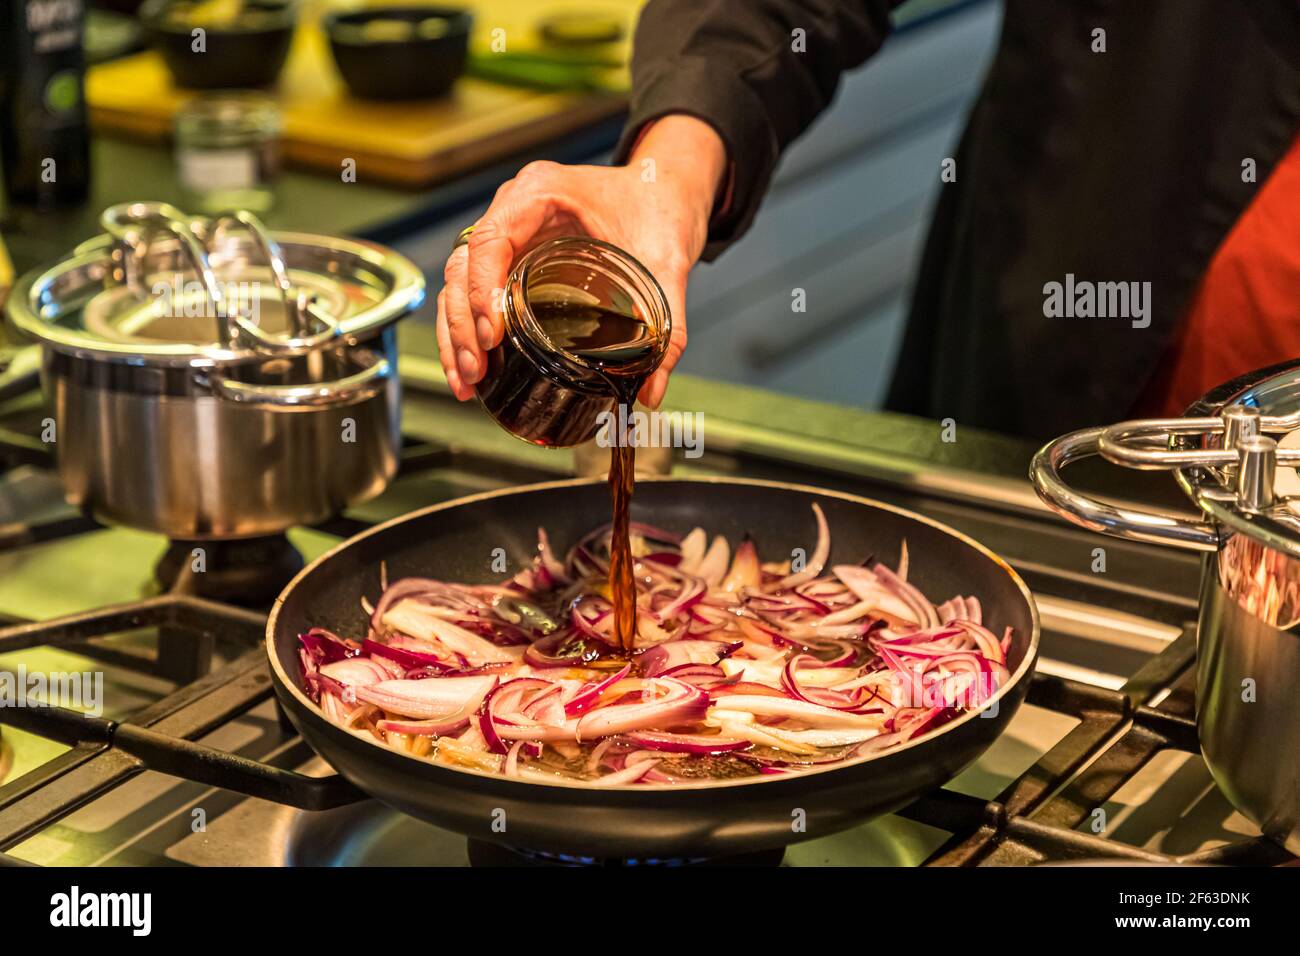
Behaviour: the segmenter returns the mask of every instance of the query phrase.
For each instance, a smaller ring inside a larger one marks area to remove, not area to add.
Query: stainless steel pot
[[[1030,475],[1041,497],[1055,510],[1081,526],[1118,537],[1204,552],[1198,626],[1197,721],[1201,748],[1215,780],[1231,802],[1269,837],[1300,854],[1300,708],[1295,705],[1295,686],[1300,683],[1300,482],[1294,469],[1300,462],[1300,365],[1292,364],[1258,372],[1220,387],[1195,404],[1184,418],[1133,421],[1075,432],[1050,442],[1034,457]],[[1067,463],[1096,454],[1127,468],[1173,470],[1181,488],[1201,513],[1193,517],[1122,507],[1090,497],[1068,487],[1059,473]]]
[[[247,212],[214,219],[190,219],[163,203],[133,203],[111,208],[101,218],[107,232],[52,267],[21,278],[6,307],[13,323],[43,343],[42,380],[53,409],[56,458],[70,500],[106,519],[182,539],[237,538],[270,534],[323,519],[382,490],[397,469],[400,407],[394,322],[423,299],[423,276],[409,260],[379,246],[339,238],[291,233],[268,234]]]

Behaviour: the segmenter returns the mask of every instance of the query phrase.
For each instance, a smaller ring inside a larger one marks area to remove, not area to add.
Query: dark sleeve
[[[749,228],[781,152],[829,105],[842,73],[866,60],[880,47],[890,30],[889,12],[901,0],[650,0],[642,12],[636,31],[632,63],[633,86],[629,119],[616,150],[615,162],[625,162],[646,123],[669,113],[688,113],[712,125],[727,147],[729,162],[726,204],[712,222],[704,259],[711,260]],[[803,29],[804,52],[795,51],[795,29]]]

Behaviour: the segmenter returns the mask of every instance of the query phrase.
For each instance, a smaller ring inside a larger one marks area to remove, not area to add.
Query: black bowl
[[[193,0],[146,0],[139,12],[150,44],[158,50],[178,86],[191,89],[213,89],[263,87],[273,84],[287,59],[295,23],[296,11],[292,0],[246,0],[237,16],[228,23],[205,23],[190,16],[198,3]],[[205,31],[203,51],[195,51],[192,30],[201,28]]]
[[[340,15],[327,15],[323,21],[339,71],[353,95],[364,98],[384,100],[404,100],[433,98],[446,94],[465,68],[472,17],[466,10],[436,6],[373,8]]]

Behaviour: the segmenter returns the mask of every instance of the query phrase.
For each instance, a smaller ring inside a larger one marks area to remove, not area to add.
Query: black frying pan
[[[861,497],[782,483],[729,479],[664,479],[639,482],[632,505],[633,518],[684,532],[697,525],[736,541],[749,531],[765,560],[777,559],[799,546],[811,552],[816,533],[810,502],[819,501],[831,526],[832,561],[857,562],[871,555],[894,566],[905,538],[912,557],[910,579],[936,602],[959,593],[979,596],[987,625],[999,635],[1007,624],[1015,629],[1007,663],[1012,676],[982,712],[966,715],[907,745],[856,762],[806,774],[669,787],[628,786],[616,788],[534,783],[438,764],[391,750],[369,736],[341,729],[325,718],[302,690],[296,636],[314,625],[357,639],[366,633],[367,618],[359,603],[364,594],[374,603],[380,592],[380,563],[386,562],[389,581],[416,575],[454,581],[485,582],[501,579],[490,571],[493,548],[504,547],[514,570],[533,558],[537,526],[545,526],[559,554],[589,530],[609,520],[610,501],[603,482],[566,481],[492,492],[442,504],[388,522],[343,543],[305,568],[279,597],[268,621],[267,645],[274,686],[290,718],[313,749],[356,785],[397,810],[471,837],[524,849],[605,857],[721,856],[772,848],[834,832],[900,807],[959,773],[1000,734],[1025,696],[1037,653],[1039,630],[1036,608],[1024,583],[1003,561],[971,539],[927,518]]]

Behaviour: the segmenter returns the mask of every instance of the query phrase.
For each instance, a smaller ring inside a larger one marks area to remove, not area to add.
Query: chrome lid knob
[[[1238,404],[1225,407],[1221,413],[1224,424],[1222,446],[1227,449],[1236,449],[1242,441],[1260,434],[1260,411],[1256,408]]]
[[[1237,503],[1242,510],[1253,513],[1261,512],[1272,506],[1275,500],[1274,481],[1277,464],[1277,441],[1261,434],[1240,439],[1238,443]]]

